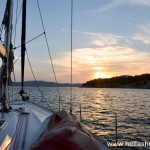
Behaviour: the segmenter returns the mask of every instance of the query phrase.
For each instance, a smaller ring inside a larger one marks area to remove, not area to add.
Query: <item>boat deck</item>
[[[49,122],[49,118],[52,116],[53,112],[34,104],[29,102],[19,102],[17,101],[10,104],[11,109],[10,110],[8,113],[2,113],[1,111],[0,128],[0,150],[8,150],[6,149],[13,150],[29,150],[31,146],[37,139],[41,134],[48,124]],[[98,146],[100,150],[108,150],[108,149],[102,141],[98,139],[96,139]]]
[[[11,145],[9,149],[22,150],[28,150],[33,142],[39,130],[45,119],[53,114],[52,112],[42,108],[41,107],[28,102],[15,102],[10,105],[11,109],[9,113],[4,113],[0,120],[0,148],[4,150],[7,145]]]

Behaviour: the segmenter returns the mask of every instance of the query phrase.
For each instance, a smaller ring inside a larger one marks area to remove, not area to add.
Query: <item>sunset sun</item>
[[[94,78],[108,78],[108,75],[104,73],[98,72],[96,74],[95,72]]]

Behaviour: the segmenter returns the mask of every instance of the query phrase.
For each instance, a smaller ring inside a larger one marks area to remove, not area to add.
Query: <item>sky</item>
[[[74,0],[73,7],[73,79],[73,83],[82,83],[97,78],[109,78],[114,76],[127,75],[138,75],[146,73],[150,73],[150,18],[149,20],[150,12],[150,0]],[[70,82],[71,38],[70,26],[71,18],[71,0],[39,0],[42,15],[49,45],[55,71],[58,82],[68,83]],[[41,37],[26,45],[27,50],[33,70],[37,80],[54,81],[54,77],[50,59],[49,58],[44,36]],[[37,5],[36,0],[27,0],[27,26],[26,41],[30,40],[43,32]],[[21,19],[21,14],[18,20],[16,34],[16,39],[15,43],[13,37],[13,45],[17,46],[20,45]],[[34,80],[29,65],[28,60],[26,58],[25,73],[25,80]],[[20,81],[20,58],[15,64],[15,76],[17,81]],[[2,20],[6,0],[0,0],[0,23]],[[20,55],[20,50],[19,48],[14,51],[16,60]],[[14,22],[15,24],[16,13],[16,0],[14,3]],[[21,1],[19,0],[18,8],[21,9]]]

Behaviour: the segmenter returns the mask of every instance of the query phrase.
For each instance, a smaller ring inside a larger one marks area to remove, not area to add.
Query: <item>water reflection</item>
[[[82,112],[82,121],[85,126],[91,131],[99,136],[100,136],[107,140],[111,141],[115,141],[115,117],[114,113],[117,112],[118,126],[118,141],[133,141],[137,140],[144,141],[150,141],[150,104],[149,100],[150,94],[149,90],[135,89],[102,89],[80,88],[73,88],[73,93],[72,97],[73,105],[73,113],[77,115],[79,119],[80,104],[81,102]],[[45,98],[50,104],[53,110],[58,110],[59,106],[58,104],[59,100],[56,88],[52,88],[42,87],[42,90]],[[69,105],[70,93],[69,88],[60,88],[61,98],[62,99],[64,108],[69,112]],[[25,90],[29,93],[31,99],[40,103],[41,103],[41,96],[37,88],[30,87]],[[14,87],[12,90],[13,99],[17,99],[18,92],[18,88]]]

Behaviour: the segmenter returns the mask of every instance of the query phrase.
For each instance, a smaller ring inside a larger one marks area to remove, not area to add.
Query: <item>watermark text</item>
[[[146,141],[141,142],[135,141],[128,142],[124,141],[126,142],[116,142],[118,143],[114,142],[107,142],[107,146],[112,147],[150,147],[150,142]]]

